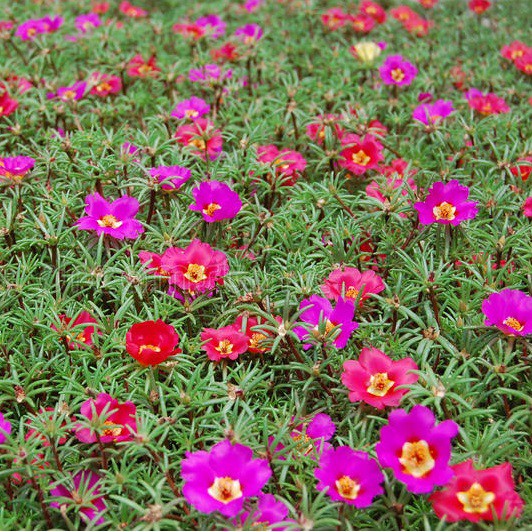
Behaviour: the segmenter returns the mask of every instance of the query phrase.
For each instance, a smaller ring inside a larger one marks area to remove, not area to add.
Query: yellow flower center
[[[329,334],[336,326],[337,325],[327,319],[326,321],[324,334],[325,336]],[[315,338],[319,338],[320,337],[319,326],[317,325],[313,328],[312,333]]]
[[[144,74],[142,75],[150,73],[153,69],[152,68],[149,64],[142,64],[138,69],[139,73]]]
[[[76,95],[75,91],[71,90],[64,91],[61,98],[65,100],[69,100],[74,99]]]
[[[524,54],[523,50],[515,50],[513,51],[512,51],[510,55],[511,55],[511,59],[514,60],[524,55]]]
[[[480,113],[486,115],[492,114],[493,110],[492,106],[490,102],[488,102],[484,104],[480,110]]]
[[[359,150],[358,152],[352,154],[352,161],[356,164],[363,166],[367,166],[371,159],[363,150]]]
[[[515,330],[515,331],[520,332],[524,329],[524,323],[522,323],[518,320],[515,318],[510,316],[506,318],[503,322],[503,324],[508,326]]]
[[[216,203],[210,203],[201,211],[208,216],[213,216],[213,215],[216,211],[221,209],[220,205]]]
[[[344,498],[349,500],[353,500],[357,498],[359,492],[361,487],[359,483],[353,480],[351,477],[345,475],[336,480],[335,484],[339,494]]]
[[[189,145],[194,146],[199,149],[203,151],[207,150],[206,149],[206,145],[205,141],[202,138],[196,137],[192,139],[191,139],[189,143]]]
[[[404,473],[414,476],[416,478],[422,478],[432,470],[435,466],[435,462],[431,454],[429,446],[425,440],[420,440],[413,442],[407,442],[403,445],[401,456],[398,461],[402,464]]]
[[[215,347],[215,350],[219,352],[220,354],[224,355],[228,355],[232,353],[234,345],[229,340],[225,339],[220,341],[217,347]]]
[[[205,266],[197,264],[189,264],[187,270],[184,275],[185,278],[194,283],[198,283],[208,278],[205,272]]]
[[[399,68],[398,68],[391,70],[391,76],[393,80],[397,82],[401,82],[405,77],[405,74],[403,70]]]
[[[375,396],[382,397],[386,395],[388,391],[392,388],[396,381],[393,381],[388,378],[388,374],[385,372],[383,373],[376,373],[371,376],[370,380],[370,384],[367,389],[368,393]]]
[[[99,92],[108,91],[112,88],[110,84],[106,82],[101,82],[103,83],[98,84],[96,88],[97,91]]]
[[[114,426],[113,428],[105,429],[102,431],[102,435],[107,436],[112,436],[116,437],[120,435],[122,430],[122,428],[118,426],[114,423],[108,420],[104,421],[104,425],[110,426]]]
[[[345,297],[348,298],[355,300],[357,299],[359,292],[359,290],[352,286],[349,286],[345,293]]]
[[[27,34],[30,36],[34,36],[37,32],[38,31],[34,28],[31,28],[27,30]]]
[[[86,339],[84,335],[82,334],[84,333],[79,333],[76,338],[78,341],[83,343],[86,342]]]
[[[293,441],[298,442],[297,449],[305,455],[307,455],[311,453],[313,449],[313,445],[312,440],[308,435],[300,433],[292,436]]]
[[[433,207],[433,213],[437,221],[438,220],[448,220],[450,221],[455,219],[456,215],[456,207],[451,204],[447,202],[443,202],[438,205]]]
[[[262,341],[264,341],[267,337],[267,336],[261,333],[253,333],[250,339],[249,343],[250,347],[254,349],[258,349]]]
[[[157,353],[161,351],[161,348],[157,346],[150,344],[144,344],[139,347],[139,353],[142,353],[143,351],[148,349],[152,351]]]
[[[229,477],[215,477],[215,481],[207,490],[209,495],[218,501],[227,504],[234,500],[241,498],[243,495],[240,482]]]
[[[97,221],[98,225],[101,227],[109,227],[115,229],[119,228],[123,223],[123,222],[119,220],[113,215],[108,214],[110,215],[105,215]]]
[[[489,510],[489,506],[495,499],[495,494],[492,492],[485,491],[479,483],[475,482],[471,486],[467,491],[457,493],[457,497],[459,501],[463,506],[463,510],[468,513],[483,513]]]
[[[187,109],[185,112],[185,116],[188,118],[194,118],[198,116],[199,115],[198,111],[197,111],[193,109]]]

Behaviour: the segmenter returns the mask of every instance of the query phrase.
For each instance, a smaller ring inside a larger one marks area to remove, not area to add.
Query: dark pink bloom
[[[371,0],[363,0],[360,4],[359,11],[375,20],[379,24],[383,24],[386,20],[386,13],[381,5]]]
[[[477,202],[467,201],[469,194],[469,187],[460,184],[457,180],[452,180],[447,183],[441,182],[434,183],[430,189],[427,198],[422,202],[415,202],[414,207],[418,212],[419,218],[419,222],[424,225],[428,225],[433,223],[448,224],[455,226],[466,220],[475,218],[478,211],[476,206]]]
[[[81,416],[89,420],[83,424],[77,424],[75,431],[76,436],[81,442],[88,443],[95,443],[99,440],[103,443],[119,442],[132,440],[137,429],[136,420],[136,406],[130,401],[121,404],[107,393],[100,393],[96,399],[89,399],[82,404],[80,411]]]
[[[354,31],[358,33],[362,33],[366,34],[370,32],[374,28],[376,23],[374,18],[362,13],[359,13],[355,15],[348,15],[348,22],[351,26]]]
[[[101,334],[101,333],[98,329],[98,322],[86,311],[82,311],[74,320],[64,314],[58,315],[61,322],[61,331],[52,323],[51,328],[61,333],[61,335],[68,343],[70,349],[78,348],[80,343],[89,346],[93,346],[93,340],[92,338],[94,333]],[[81,331],[81,326],[84,326]]]
[[[391,468],[397,479],[405,484],[407,489],[413,493],[428,493],[436,486],[444,485],[453,477],[453,472],[449,465],[451,454],[451,441],[458,433],[459,427],[453,420],[446,420],[436,425],[435,416],[429,408],[421,405],[415,405],[409,413],[402,409],[397,409],[390,413],[387,425],[381,428],[380,435],[380,441],[376,447],[377,456],[382,466]]]
[[[127,1],[122,1],[119,6],[119,11],[125,15],[131,18],[142,18],[148,15],[147,11],[139,7],[133,5]]]
[[[0,182],[5,181],[20,182],[33,168],[35,164],[35,160],[33,158],[24,156],[17,156],[15,157],[8,157],[0,158]]]
[[[6,442],[7,438],[8,435],[11,434],[11,424],[4,416],[0,411],[0,444],[4,444]]]
[[[195,239],[191,242],[187,248],[169,248],[164,252],[161,263],[162,268],[170,274],[170,283],[183,290],[193,293],[211,292],[229,271],[229,266],[226,255],[222,252],[214,249],[208,244]]]
[[[76,101],[82,99],[85,93],[87,87],[87,83],[83,81],[77,81],[71,86],[64,87],[60,87],[55,94],[53,93],[48,94],[48,98],[56,98],[64,102],[71,102]]]
[[[126,71],[128,76],[135,77],[145,78],[150,77],[157,77],[162,70],[156,66],[156,59],[153,54],[148,60],[144,60],[140,54],[137,54],[131,59],[127,65],[127,69]]]
[[[400,188],[400,198],[404,198],[408,197],[410,191],[414,193],[417,189],[414,179],[405,177],[393,171],[390,176],[386,177],[386,180],[372,181],[366,188],[366,193],[368,197],[371,197],[376,199],[389,207],[393,198],[396,198],[396,190]],[[406,214],[400,211],[399,216],[405,218]],[[403,201],[400,199],[397,204],[402,205]],[[380,169],[384,174],[385,167]]]
[[[522,56],[517,58],[514,62],[515,67],[522,72],[527,75],[532,75],[532,49],[530,49]]]
[[[235,29],[234,35],[242,42],[247,45],[250,45],[255,43],[261,39],[263,35],[263,31],[261,27],[257,24],[248,24]]]
[[[212,14],[199,18],[195,23],[204,30],[204,34],[214,39],[218,38],[225,34],[226,28],[226,24],[219,16]]]
[[[525,43],[516,40],[509,45],[504,46],[501,50],[501,55],[505,58],[510,60],[514,62],[518,59],[523,56],[531,50]]]
[[[145,251],[141,251],[138,255],[140,260],[142,264],[146,266],[147,270],[153,275],[164,277],[169,277],[170,274],[162,268],[162,255],[150,252]]]
[[[187,118],[185,119],[195,120],[202,117],[210,112],[210,106],[204,99],[193,96],[190,99],[179,102],[170,115],[179,119]]]
[[[525,200],[525,201],[522,207],[524,216],[529,218],[532,217],[532,195]]]
[[[394,55],[386,58],[379,70],[383,83],[387,85],[394,85],[401,86],[410,85],[415,78],[418,72],[417,68],[411,63],[407,61],[400,55]]]
[[[43,23],[45,33],[52,33],[58,30],[62,26],[64,19],[60,16],[47,16],[39,20]]]
[[[331,8],[321,15],[321,19],[324,26],[330,31],[334,31],[344,26],[348,20],[349,15],[339,8],[335,8]]]
[[[50,507],[60,509],[67,499],[69,504],[75,504],[83,520],[87,523],[95,521],[96,526],[104,523],[104,519],[102,515],[107,509],[104,498],[100,495],[101,483],[101,477],[97,474],[89,470],[84,470],[75,474],[74,477],[65,483],[57,485],[49,491],[53,497],[59,498],[59,500],[50,503]]]
[[[207,64],[198,69],[194,68],[189,70],[189,80],[193,82],[199,82],[205,84],[214,84],[222,82],[225,79],[231,78],[232,74],[232,70],[222,70],[218,64]]]
[[[288,186],[292,186],[296,181],[300,173],[304,171],[307,165],[305,158],[298,152],[287,149],[279,150],[275,145],[266,145],[264,146],[257,146],[257,153],[258,161],[265,164],[271,164],[275,169],[277,175],[283,178],[282,184]]]
[[[355,175],[362,175],[368,170],[377,168],[379,164],[384,158],[382,152],[383,146],[371,135],[367,135],[362,138],[354,134],[345,134],[341,140],[343,148],[340,154],[339,165]]]
[[[76,224],[79,230],[94,230],[99,235],[103,233],[117,239],[134,239],[144,232],[144,228],[141,223],[134,218],[138,211],[139,207],[139,203],[136,198],[125,196],[111,202],[102,197],[99,193],[95,193],[86,197],[86,204],[85,211],[87,216],[80,218]]]
[[[438,124],[440,122],[454,111],[453,105],[451,101],[442,100],[438,100],[433,103],[424,103],[418,106],[413,112],[412,117],[426,125]]]
[[[14,22],[13,21],[5,20],[0,20],[0,32],[2,35],[3,33],[2,38],[6,37],[6,39],[9,35],[10,30],[11,31],[14,26]]]
[[[8,116],[12,114],[17,109],[19,104],[18,101],[10,97],[10,96],[7,92],[3,92],[0,96],[0,116]]]
[[[260,495],[263,488],[268,481],[272,473],[267,461],[262,459],[254,459],[252,449],[238,443],[233,444],[228,440],[224,440],[212,447],[210,451],[186,452],[186,458],[181,462],[182,470],[181,474],[185,483],[183,487],[183,495],[189,504],[201,512],[207,514],[217,511],[227,517],[234,517],[242,510],[245,500]]]
[[[327,130],[330,130],[332,138],[341,139],[345,132],[338,122],[340,116],[332,114],[328,114],[324,115],[318,115],[312,123],[306,126],[306,134],[319,145],[323,144],[325,140]]]
[[[264,0],[247,0],[243,5],[243,9],[244,9],[250,13],[256,11],[263,4]]]
[[[324,451],[319,460],[319,467],[314,470],[315,477],[319,481],[316,488],[321,491],[327,491],[327,495],[334,501],[339,501],[360,508],[364,508],[371,505],[375,497],[384,493],[382,485],[385,478],[376,461],[364,452],[356,451],[347,446],[341,446],[337,448],[331,448]]]
[[[499,97],[493,93],[483,93],[477,89],[473,88],[464,94],[465,99],[467,100],[470,107],[472,109],[483,115],[501,114],[509,112],[511,110],[503,98]]]
[[[102,25],[102,21],[98,15],[93,13],[89,13],[91,14],[86,14],[76,17],[75,22],[75,26],[80,32],[84,34],[89,32],[93,30],[93,29]]]
[[[39,34],[51,33],[57,31],[63,22],[63,18],[58,16],[56,17],[46,17],[39,19],[31,19],[19,25],[14,34],[24,40],[32,40]]]
[[[237,329],[234,325],[230,325],[218,329],[206,328],[201,332],[201,341],[204,342],[201,348],[207,353],[209,360],[216,361],[227,358],[231,360],[236,360],[239,355],[246,352],[249,344],[248,337]]]
[[[286,520],[288,513],[288,508],[284,503],[275,499],[274,495],[261,493],[258,498],[257,507],[253,512],[244,511],[235,521],[235,526],[243,530],[245,522],[249,522],[251,527],[255,528],[264,527],[268,530],[284,530],[284,528],[275,527],[276,524]]]
[[[198,187],[194,188],[192,192],[195,202],[189,206],[190,210],[200,212],[206,222],[213,222],[230,219],[235,217],[242,207],[242,203],[237,193],[235,192],[225,183],[211,180],[201,182]]]
[[[350,402],[363,401],[378,409],[383,409],[387,406],[397,407],[408,390],[401,387],[417,382],[419,376],[411,371],[420,369],[411,357],[395,361],[388,357],[384,352],[372,347],[362,349],[358,361],[351,360],[345,361],[343,365],[344,371],[341,377],[342,383],[350,390],[349,397]]]
[[[484,469],[476,469],[471,459],[452,466],[454,478],[446,485],[444,489],[431,495],[429,499],[438,518],[450,522],[465,520],[475,523],[479,521],[493,521],[495,515],[498,521],[508,520],[510,517],[517,518],[521,515],[524,508],[524,502],[515,490],[515,486],[512,476],[512,467],[510,463],[506,462],[500,465]]]
[[[290,434],[291,439],[298,442],[297,450],[304,455],[315,458],[328,449],[333,448],[329,442],[335,434],[336,426],[329,415],[324,413],[319,413],[314,416],[310,422],[303,422],[298,424]],[[285,447],[281,444],[276,447],[275,453]]]
[[[505,334],[511,336],[526,336],[532,333],[532,297],[519,290],[505,289],[497,293],[493,293],[486,299],[482,302],[482,311],[486,317],[485,325],[490,326],[495,326]]]
[[[89,82],[91,86],[90,94],[101,97],[105,97],[111,94],[118,94],[122,88],[121,77],[114,75],[106,74],[98,72],[94,72],[89,78]]]
[[[371,270],[360,272],[357,268],[351,267],[342,267],[344,268],[334,270],[325,281],[321,288],[325,296],[336,301],[342,298],[356,302],[358,298],[360,307],[363,301],[369,298],[371,294],[378,294],[384,290],[385,286],[380,276]]]
[[[297,326],[293,330],[300,340],[306,342],[302,348],[308,349],[313,345],[308,341],[325,341],[334,337],[333,344],[339,349],[345,347],[353,331],[358,328],[358,323],[353,320],[355,308],[353,301],[339,298],[334,309],[330,302],[326,299],[316,295],[312,295],[309,299],[304,299],[300,304],[299,308],[302,309],[309,306],[300,316],[300,321],[305,322],[306,326]]]
[[[478,15],[482,14],[483,13],[488,9],[491,7],[491,2],[488,0],[470,0],[468,4],[469,9]]]
[[[151,177],[157,179],[163,190],[168,191],[173,191],[177,190],[186,182],[191,178],[191,170],[185,167],[176,165],[174,166],[160,166],[150,169],[149,172]]]
[[[222,152],[223,140],[220,130],[215,128],[214,124],[208,120],[203,118],[198,118],[193,123],[180,126],[175,132],[174,137],[179,144],[190,149],[193,154],[198,156],[205,160],[208,158],[213,161],[218,158]]]

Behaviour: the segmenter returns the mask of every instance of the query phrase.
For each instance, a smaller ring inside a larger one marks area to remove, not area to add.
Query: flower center
[[[83,333],[79,333],[76,338],[79,342],[85,343],[86,341],[86,339]]]
[[[143,351],[148,349],[154,352],[159,353],[161,350],[162,349],[158,346],[151,344],[144,344],[139,347],[139,353],[142,353]]]
[[[514,60],[524,55],[524,52],[521,50],[514,50],[516,51],[512,51],[510,55],[511,55],[511,59]]]
[[[336,324],[335,324],[328,319],[326,320],[324,336],[328,335],[336,326]],[[312,333],[314,337],[318,339],[320,338],[319,325],[317,325],[312,329]]]
[[[110,84],[106,82],[103,82],[98,85],[97,85],[96,89],[98,92],[102,92],[111,90],[111,86]]]
[[[207,491],[209,495],[218,501],[227,504],[234,500],[241,498],[243,495],[240,482],[229,477],[215,477],[214,482]]]
[[[433,207],[433,213],[437,221],[438,220],[446,220],[450,221],[455,219],[456,215],[456,207],[448,202],[443,202]]]
[[[388,374],[385,372],[383,373],[376,373],[371,376],[370,380],[370,384],[367,389],[368,393],[375,396],[382,397],[386,395],[388,391],[392,388],[396,381],[393,381],[388,378]]]
[[[108,214],[110,215],[105,215],[97,221],[98,225],[101,227],[107,227],[115,229],[119,228],[123,223],[123,222],[119,220],[113,215]]]
[[[142,75],[147,74],[152,71],[152,67],[148,64],[142,64],[138,69],[139,73],[144,74]]]
[[[405,79],[405,74],[403,70],[399,68],[396,68],[391,71],[391,76],[394,81],[399,82],[403,81],[404,77]]]
[[[435,462],[431,454],[429,446],[425,440],[420,440],[413,442],[407,442],[403,445],[401,456],[398,461],[402,464],[404,473],[414,476],[416,478],[422,478],[432,470],[435,466]]]
[[[185,278],[194,283],[198,283],[203,280],[207,279],[207,275],[205,273],[205,266],[197,264],[189,264],[187,270],[184,275]]]
[[[371,159],[363,150],[359,150],[358,152],[352,154],[352,161],[356,164],[363,166],[367,166]]]
[[[354,287],[353,286],[349,286],[345,293],[345,297],[348,298],[355,300],[356,300],[360,291]]]
[[[511,316],[506,318],[503,322],[503,324],[515,330],[515,331],[520,332],[524,329],[524,323],[522,323],[518,320],[515,318]]]
[[[66,90],[62,95],[62,99],[66,100],[70,100],[74,99],[76,95],[75,91],[71,90]]]
[[[495,499],[495,494],[492,492],[485,491],[479,483],[475,482],[471,486],[467,491],[457,493],[456,495],[459,501],[463,506],[463,510],[468,513],[483,513],[489,510],[489,506]]]
[[[263,341],[267,338],[265,334],[259,333],[253,333],[250,339],[249,343],[250,347],[254,349],[258,349],[261,342]]]
[[[480,110],[480,113],[483,114],[487,115],[492,114],[493,110],[492,106],[490,102],[486,102],[488,103],[483,104]]]
[[[198,137],[191,139],[188,144],[194,146],[203,151],[207,150],[206,149],[206,144],[204,140],[201,138]]]
[[[206,215],[212,217],[213,215],[216,211],[221,209],[220,205],[216,203],[208,203],[210,204],[206,205],[202,212]]]
[[[122,430],[122,428],[118,426],[117,427],[115,422],[114,424],[112,421],[106,420],[103,425],[112,426],[114,427],[112,428],[105,429],[102,431],[102,435],[107,436],[112,436],[116,437],[120,435]]]
[[[361,485],[350,477],[345,475],[336,480],[335,484],[339,494],[346,499],[352,500],[356,499],[360,490]]]
[[[84,501],[77,490],[74,490],[70,492],[71,497],[75,504],[80,504]]]
[[[30,28],[27,30],[27,34],[30,36],[34,36],[37,32],[38,31],[34,28]]]
[[[302,454],[306,455],[310,454],[314,448],[312,440],[308,435],[300,433],[295,434],[291,438],[296,442],[298,442],[297,448]]]
[[[220,341],[217,347],[215,347],[215,350],[219,352],[220,354],[224,355],[228,355],[232,353],[234,345],[229,340],[225,339]]]
[[[193,109],[187,109],[185,112],[185,116],[188,118],[194,118],[198,116],[199,115],[198,111],[197,111]]]

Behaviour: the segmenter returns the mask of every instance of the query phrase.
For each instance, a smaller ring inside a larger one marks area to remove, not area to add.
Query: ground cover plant
[[[530,528],[530,336],[532,332],[531,121],[529,6],[527,0],[393,0],[350,2],[310,0],[108,1],[24,0],[2,4],[0,83],[0,374],[0,529],[177,529],[430,530],[526,529]]]

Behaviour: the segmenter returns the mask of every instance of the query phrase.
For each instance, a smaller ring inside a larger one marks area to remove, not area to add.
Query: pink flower
[[[303,346],[305,350],[310,348],[312,345],[309,340],[320,341],[324,341],[334,337],[333,342],[336,348],[340,349],[345,347],[353,331],[358,328],[358,323],[353,320],[355,308],[353,301],[338,298],[337,303],[334,309],[328,300],[316,295],[312,295],[309,299],[304,299],[300,304],[300,310],[309,306],[300,316],[300,320],[306,324],[305,326],[297,326],[293,330],[300,340],[306,342]]]
[[[15,112],[19,104],[17,100],[11,98],[7,92],[3,92],[0,96],[0,116],[8,116]]]
[[[392,172],[385,180],[373,181],[366,186],[366,195],[376,199],[385,205],[385,207],[391,210],[395,207],[391,203],[392,199],[395,199],[400,207],[405,202],[400,198],[406,198],[409,194],[409,190],[414,193],[417,189],[414,179],[405,177],[396,172]],[[396,200],[397,196],[395,191],[401,188],[399,200]],[[385,174],[390,167],[381,167],[381,171]],[[400,211],[399,216],[405,218],[406,214]]]
[[[524,216],[529,218],[532,217],[532,195],[525,200],[525,201],[522,208]]]
[[[229,271],[229,266],[226,255],[222,252],[212,249],[210,245],[196,239],[191,242],[187,248],[169,248],[164,252],[161,263],[163,269],[170,274],[170,283],[181,289],[194,293],[211,292]]]
[[[363,13],[359,13],[355,15],[348,15],[348,21],[355,32],[367,34],[375,27],[376,22],[373,18]]]
[[[488,0],[470,0],[468,4],[469,9],[478,15],[482,14],[483,13],[488,9],[490,8],[491,4],[492,3]]]
[[[342,143],[343,149],[340,153],[339,165],[355,175],[362,175],[368,170],[377,168],[379,164],[384,158],[382,152],[383,146],[371,135],[367,135],[362,138],[354,134],[347,134],[342,137]]]
[[[242,42],[247,45],[253,44],[257,42],[261,39],[263,35],[263,31],[261,27],[257,24],[248,24],[235,29],[234,35]]]
[[[265,164],[271,164],[275,169],[277,175],[283,178],[282,184],[288,186],[292,186],[296,181],[300,173],[304,171],[307,165],[307,162],[302,155],[298,152],[287,149],[279,150],[275,145],[267,145],[263,146],[257,146],[257,151],[258,161]]]
[[[91,86],[90,94],[98,96],[103,98],[111,94],[118,94],[122,88],[121,77],[114,75],[106,74],[98,72],[94,72],[89,78],[89,82]]]
[[[344,371],[341,377],[342,383],[350,390],[349,397],[350,402],[363,401],[378,409],[383,409],[387,406],[397,407],[409,389],[397,389],[402,386],[417,382],[419,377],[411,371],[420,369],[411,357],[394,361],[383,352],[372,347],[362,349],[358,361],[351,360],[345,361],[343,365]]]
[[[407,61],[400,55],[394,55],[386,58],[379,70],[383,83],[387,85],[394,85],[401,86],[410,85],[415,78],[418,72],[417,68],[411,63]]]
[[[386,13],[383,7],[379,4],[370,0],[364,0],[360,3],[359,10],[360,12],[374,19],[378,24],[383,24],[386,20]]]
[[[319,460],[319,467],[314,470],[315,477],[319,481],[316,487],[319,491],[326,491],[331,500],[338,501],[360,508],[364,508],[371,505],[375,497],[384,493],[382,485],[384,477],[376,461],[364,452],[356,451],[347,446],[341,446],[335,449],[331,448],[324,451]]]
[[[324,413],[319,413],[314,416],[310,422],[303,422],[298,424],[290,434],[291,439],[299,443],[297,449],[302,455],[309,456],[314,459],[325,451],[329,450],[333,446],[329,443],[336,431],[336,426],[329,415]],[[274,450],[277,452],[285,447],[281,444]]]
[[[141,251],[138,255],[139,259],[144,266],[146,266],[147,270],[153,275],[164,277],[169,277],[170,273],[162,268],[162,256],[156,253],[145,251]]]
[[[216,64],[207,64],[198,69],[190,69],[189,74],[189,80],[193,82],[197,82],[205,84],[211,84],[211,85],[222,82],[225,79],[231,78],[232,74],[232,70],[228,70],[224,71]]]
[[[275,499],[274,495],[262,493],[258,496],[257,509],[251,512],[245,511],[236,519],[234,525],[242,530],[245,522],[251,522],[251,527],[264,527],[268,530],[284,530],[284,528],[279,528],[275,527],[276,524],[286,520],[288,513],[288,508],[284,503]]]
[[[485,325],[490,326],[495,326],[506,335],[513,336],[526,336],[532,333],[532,297],[519,290],[505,289],[497,293],[493,293],[486,299],[482,302],[482,311],[486,317]]]
[[[358,298],[360,307],[362,302],[370,297],[371,294],[378,294],[384,290],[385,286],[381,278],[374,272],[370,270],[361,273],[357,268],[351,267],[344,267],[341,269],[337,269],[332,272],[321,287],[322,292],[330,299],[337,301],[341,298],[355,302]]]
[[[127,69],[126,71],[128,76],[135,77],[145,78],[150,77],[157,77],[162,70],[156,66],[156,58],[152,55],[148,60],[144,60],[140,54],[137,54],[131,59],[127,65]]]
[[[181,462],[182,469],[181,474],[184,481],[183,494],[188,503],[195,507],[200,512],[207,514],[217,511],[227,517],[235,517],[243,508],[244,502],[250,498],[260,495],[263,488],[268,481],[272,473],[267,461],[262,459],[252,459],[253,453],[252,449],[238,443],[233,444],[228,440],[223,440],[212,447],[210,451],[186,452],[186,458]]]
[[[510,109],[503,98],[499,97],[493,93],[483,93],[477,89],[472,88],[463,95],[468,102],[470,108],[485,116],[495,114],[509,113]]]
[[[509,45],[504,46],[501,50],[501,55],[505,58],[510,60],[514,62],[519,58],[523,56],[531,50],[525,43],[516,40]]]
[[[3,444],[7,441],[7,436],[12,433],[11,432],[11,424],[7,419],[6,420],[4,416],[0,411],[0,445]]]
[[[247,351],[249,343],[247,336],[236,329],[232,324],[218,329],[206,328],[201,332],[201,341],[204,342],[201,349],[206,351],[209,360],[216,361],[227,358],[231,360],[236,360],[239,355]]]
[[[33,168],[35,164],[35,160],[33,158],[24,156],[17,156],[15,157],[8,157],[0,158],[0,182],[5,181],[20,182]]]
[[[89,399],[83,403],[80,410],[81,415],[88,421],[83,424],[77,424],[75,431],[76,436],[82,443],[94,443],[99,440],[103,443],[119,442],[132,440],[137,429],[136,420],[136,406],[130,401],[121,404],[107,393],[100,393],[96,399]],[[85,426],[89,423],[89,427]]]
[[[64,504],[64,499],[70,499],[76,505],[83,520],[87,523],[94,522],[97,526],[105,523],[102,515],[107,509],[104,498],[100,495],[101,481],[101,477],[97,474],[88,470],[84,470],[75,474],[73,478],[68,480],[66,483],[57,485],[49,491],[52,496],[61,499],[50,503],[51,507],[59,509]]]
[[[263,4],[264,0],[248,0],[243,4],[243,8],[250,13],[256,11]]]
[[[210,112],[210,106],[204,99],[193,96],[190,99],[179,102],[171,114],[171,116],[181,119],[186,118],[186,119],[195,120],[202,117]]]
[[[203,118],[198,118],[193,123],[180,126],[175,132],[174,137],[179,144],[190,149],[193,154],[198,156],[205,160],[208,158],[213,161],[218,158],[222,152],[223,140],[220,130],[215,128],[214,124],[208,120]]]
[[[349,15],[339,8],[335,8],[331,8],[321,15],[321,20],[324,26],[330,31],[334,31],[344,26],[349,19]]]
[[[435,486],[444,485],[453,477],[453,472],[449,465],[451,454],[451,441],[458,433],[459,427],[453,420],[447,420],[437,424],[434,415],[429,408],[421,405],[415,405],[409,413],[402,409],[397,409],[390,413],[387,425],[381,428],[380,435],[380,441],[376,447],[377,456],[382,466],[391,468],[397,479],[405,484],[407,489],[413,493],[429,493]]]
[[[93,30],[93,29],[102,25],[101,20],[97,14],[92,13],[90,14],[86,14],[76,17],[75,22],[75,26],[80,32],[84,34],[89,32]]]
[[[434,183],[430,189],[427,198],[422,202],[415,202],[414,207],[418,212],[419,218],[419,222],[424,225],[436,223],[456,226],[466,220],[475,218],[478,211],[476,206],[478,202],[471,202],[467,201],[469,194],[469,188],[460,184],[457,180],[452,180],[447,183],[439,182]]]
[[[176,165],[174,166],[159,166],[155,168],[151,168],[149,171],[150,177],[157,179],[163,190],[168,191],[176,191],[186,182],[191,178],[191,170],[185,167]]]
[[[55,32],[63,24],[63,19],[58,16],[53,18],[49,17],[45,17],[40,19],[31,19],[19,25],[14,34],[23,40],[33,40],[37,35],[42,34]]]
[[[319,145],[323,145],[326,137],[327,129],[331,132],[332,139],[333,138],[341,139],[345,132],[341,126],[337,122],[340,118],[338,115],[330,114],[318,115],[312,123],[306,126],[306,134]]]
[[[230,219],[235,217],[242,207],[242,203],[238,194],[231,189],[227,184],[212,180],[204,181],[197,187],[192,190],[195,202],[189,206],[190,210],[201,212],[203,219],[207,222],[213,222]]]
[[[424,103],[418,106],[413,112],[412,117],[426,125],[430,125],[437,124],[454,111],[453,105],[451,101],[439,100],[433,103]]]
[[[76,101],[82,99],[85,93],[87,87],[87,83],[83,81],[77,81],[71,86],[64,87],[60,87],[55,94],[53,93],[48,94],[48,98],[56,98],[64,102],[71,102]]]
[[[61,336],[68,342],[68,346],[70,349],[74,349],[78,347],[80,343],[88,346],[92,346],[93,342],[92,338],[94,333],[101,334],[101,331],[98,330],[98,322],[86,311],[82,311],[74,320],[64,314],[58,315],[61,322],[61,331],[52,323],[51,328],[61,333]],[[72,341],[71,334],[73,337],[75,331],[79,331],[81,326],[85,325],[82,330],[76,334]]]
[[[131,18],[142,18],[147,16],[148,12],[140,7],[134,6],[130,2],[126,1],[122,1],[119,6],[119,11],[125,15]]]
[[[134,239],[144,232],[144,228],[141,223],[134,218],[138,211],[139,207],[139,203],[136,198],[125,196],[111,202],[102,197],[99,193],[95,193],[86,197],[86,204],[85,211],[87,216],[80,218],[75,226],[82,230],[94,230],[99,235],[103,233],[119,240],[126,239]]]
[[[226,24],[219,16],[212,14],[199,18],[195,23],[204,30],[204,35],[208,36],[214,39],[218,38],[225,34],[226,28]]]

